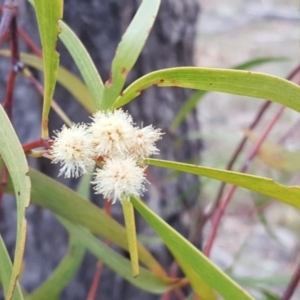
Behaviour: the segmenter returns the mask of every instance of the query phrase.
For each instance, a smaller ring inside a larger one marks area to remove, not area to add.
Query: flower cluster
[[[131,195],[140,196],[145,190],[146,178],[144,172],[143,160],[151,155],[160,153],[155,144],[155,142],[161,139],[162,133],[160,129],[155,129],[152,125],[142,128],[136,127],[130,115],[121,109],[113,111],[99,111],[93,115],[91,124],[73,124],[71,128],[63,126],[61,131],[56,131],[52,146],[48,154],[53,163],[60,163],[61,167],[59,176],[63,174],[66,178],[77,177],[93,170],[96,162],[98,167],[95,169],[93,181],[95,192],[103,195],[105,198],[113,201],[125,199]]]

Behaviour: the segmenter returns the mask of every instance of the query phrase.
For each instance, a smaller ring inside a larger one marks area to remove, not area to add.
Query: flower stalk
[[[135,223],[135,219],[133,206],[129,199],[128,198],[126,199],[122,199],[121,203],[122,203],[123,212],[124,216],[127,235],[128,246],[131,262],[133,276],[136,277],[139,275],[139,263],[137,245],[136,228]]]

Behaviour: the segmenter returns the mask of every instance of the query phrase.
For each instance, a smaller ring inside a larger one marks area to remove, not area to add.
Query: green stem
[[[133,206],[129,199],[123,198],[122,200],[122,204],[125,221],[125,224],[127,233],[128,247],[130,255],[131,262],[132,268],[133,276],[136,277],[139,275],[139,264],[137,246],[136,230],[135,223],[135,219]]]

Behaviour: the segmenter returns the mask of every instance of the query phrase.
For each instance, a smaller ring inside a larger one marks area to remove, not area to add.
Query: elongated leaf
[[[0,104],[0,154],[10,174],[14,188],[17,202],[17,236],[16,240],[14,261],[12,274],[9,287],[7,293],[7,300],[12,299],[13,294],[16,282],[21,270],[22,262],[24,251],[26,236],[26,225],[25,212],[30,200],[30,180],[28,176],[28,167],[25,155],[15,132],[2,106]]]
[[[175,251],[174,253],[170,247],[170,250],[175,257],[177,262],[181,261],[179,262],[180,265],[183,271],[189,280],[190,284],[193,289],[194,293],[198,295],[198,297],[202,300],[217,300],[217,297],[215,293],[212,289],[202,278],[198,273],[194,271],[194,269],[183,260],[181,258]]]
[[[57,76],[57,80],[63,87],[67,89],[74,98],[90,113],[96,112],[96,108],[94,104],[93,99],[90,94],[89,91],[85,85],[81,80],[66,69],[60,66],[58,70]],[[26,53],[21,53],[20,56],[22,62],[29,66],[33,67],[38,70],[43,71],[43,60],[39,57],[35,55]],[[10,50],[0,50],[0,56],[10,57]]]
[[[134,65],[142,50],[150,32],[156,17],[160,4],[161,0],[143,0],[137,12],[122,38],[122,39],[118,46],[114,59],[113,59],[111,72],[109,80],[105,83],[104,98],[105,103],[103,108],[107,109],[111,107],[113,103],[119,95],[124,86],[127,75]]]
[[[0,260],[1,264],[0,271],[0,281],[2,282],[4,294],[6,296],[8,287],[12,272],[12,264],[8,253],[1,235],[0,236]],[[17,283],[16,288],[14,293],[13,300],[24,300],[21,289],[18,282]]]
[[[151,227],[154,229],[171,251],[173,253],[180,258],[178,261],[179,265],[183,262],[190,267],[210,286],[222,295],[227,300],[253,300],[253,298],[245,291],[240,287],[216,266],[188,241],[185,239],[176,231],[158,216],[151,211],[143,202],[136,198],[132,197],[131,200],[134,206]]]
[[[262,289],[262,293],[264,294],[265,298],[264,300],[280,300],[281,298],[273,293],[269,291]]]
[[[49,278],[30,295],[25,300],[36,300],[43,299],[47,300],[58,299],[63,289],[69,282],[74,276],[76,272],[80,266],[84,257],[85,251],[85,246],[81,244],[78,240],[76,236],[71,235],[69,242],[69,248],[68,252],[60,263],[56,268]],[[79,194],[87,199],[89,198],[89,191],[90,187],[91,175],[86,173],[81,179],[77,190]]]
[[[193,93],[182,106],[180,110],[173,120],[170,126],[170,130],[174,132],[178,127],[184,119],[189,112],[191,112],[203,97],[205,94],[206,96],[207,91],[204,91],[200,90]]]
[[[244,286],[257,288],[263,286],[272,286],[283,287],[287,285],[290,281],[292,277],[290,276],[292,275],[275,275],[271,277],[259,277],[255,278],[249,277],[233,277],[238,283]]]
[[[115,272],[133,284],[144,290],[149,291],[153,293],[163,293],[171,289],[180,287],[185,283],[184,280],[173,279],[164,277],[160,277],[156,275],[142,267],[140,269],[140,275],[137,277],[133,277],[131,270],[131,265],[130,261],[119,254],[112,249],[108,247],[102,242],[95,237],[85,229],[66,220],[59,218],[59,219],[72,235],[76,237],[89,251],[110,268]]]
[[[282,185],[278,183],[271,179],[263,177],[247,174],[230,171],[211,168],[187,164],[161,160],[151,159],[147,159],[146,161],[148,164],[179,171],[206,177],[218,180],[241,187],[257,192],[285,203],[300,209],[300,187],[296,186],[288,186]]]
[[[71,29],[64,22],[60,20],[58,25],[61,27],[62,31],[59,36],[59,37],[66,47],[73,58],[93,98],[96,109],[100,110],[103,109],[103,92],[104,88],[102,80],[89,54],[82,43]]]
[[[48,116],[53,95],[56,81],[57,72],[59,64],[59,56],[56,50],[56,44],[58,35],[60,31],[58,24],[58,20],[62,18],[63,10],[63,0],[34,0],[34,4],[36,12],[42,47],[44,67],[44,97],[42,117],[42,138],[48,138]]]
[[[286,57],[260,57],[252,59],[251,59],[245,62],[234,66],[233,69],[241,70],[245,70],[254,68],[261,65],[268,63],[277,62],[285,62],[289,59]]]
[[[203,91],[199,90],[201,91],[197,91],[185,101],[178,113],[175,117],[170,126],[170,131],[175,131],[177,128],[181,123],[189,112],[192,111],[199,102],[207,92]],[[232,69],[243,70],[249,69],[266,63],[273,62],[279,62],[284,61],[287,59],[283,57],[260,57],[262,58],[258,58],[252,59],[236,66],[232,67]]]
[[[295,172],[300,170],[300,166],[298,163],[300,156],[300,151],[290,151],[282,146],[281,145],[265,141],[261,146],[258,151],[258,155],[260,159],[270,166],[281,171],[288,172]],[[245,131],[245,135],[249,138],[249,140],[255,143],[258,139],[260,137],[253,132],[249,131]]]
[[[169,86],[214,91],[265,99],[282,104],[295,110],[300,112],[300,87],[293,83],[283,79],[273,76],[255,72],[235,70],[214,69],[191,67],[183,67],[179,68],[173,68],[161,70],[147,74],[134,82],[119,96],[113,107],[119,107],[124,105],[139,95],[143,90],[153,86],[164,87]]]
[[[85,251],[85,247],[84,247],[78,243],[77,239],[71,236],[69,246],[69,251],[49,278],[30,295],[26,297],[26,300],[51,300],[59,297],[60,294],[65,287],[73,277],[75,273],[78,269],[81,264]]]
[[[104,211],[93,204],[87,201],[78,194],[52,179],[37,171],[31,169],[29,173],[32,183],[31,201],[35,204],[46,208],[50,210],[54,213],[84,227],[88,228],[93,234],[100,235],[118,245],[123,249],[128,250],[127,237],[125,228],[122,226],[109,216]],[[138,243],[139,258],[141,262],[156,274],[160,276],[165,276],[166,274],[162,267],[142,244]],[[9,182],[6,189],[7,192],[12,192],[12,187]]]

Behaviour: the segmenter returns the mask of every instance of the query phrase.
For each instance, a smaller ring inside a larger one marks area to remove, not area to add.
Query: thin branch
[[[41,96],[43,96],[44,92],[44,89],[42,85],[32,74],[27,67],[23,66],[21,71],[24,77],[28,79]],[[52,99],[51,103],[51,107],[63,121],[66,125],[70,127],[72,126],[72,122],[62,109],[60,107],[54,99]]]
[[[213,227],[210,235],[209,235],[207,243],[205,247],[204,252],[208,257],[210,253],[212,246],[217,234],[218,229],[220,222],[225,210],[229,203],[237,187],[232,185],[228,192],[225,196],[220,202],[214,214],[213,221]],[[255,156],[259,149],[262,143],[273,127],[279,119],[281,115],[285,108],[285,106],[280,106],[279,110],[271,121],[268,125],[263,133],[250,152],[247,158],[244,162],[240,170],[243,174],[247,169],[250,163]],[[291,80],[299,73],[300,69],[300,64],[288,75],[287,80]]]
[[[226,170],[232,170],[234,164],[241,153],[249,137],[245,136],[243,138],[237,147],[235,151],[226,168]],[[267,101],[261,106],[261,107],[252,123],[251,124],[247,129],[251,131],[256,127],[263,116],[272,103],[273,102]],[[226,183],[222,183],[218,192],[213,209],[209,212],[208,218],[210,218],[216,207],[217,207],[223,193]],[[300,71],[300,63],[296,68],[291,71],[286,78],[288,80],[292,80]]]
[[[213,223],[212,230],[208,238],[207,244],[204,249],[204,254],[209,256],[211,251],[214,240],[215,240],[220,223],[222,217],[226,208],[230,202],[235,191],[238,186],[231,186],[228,192],[225,196],[221,201],[214,215],[213,219]],[[253,147],[249,153],[247,157],[239,171],[239,172],[244,173],[247,169],[250,163],[258,152],[260,147],[265,140],[267,136],[276,123],[279,119],[283,112],[286,106],[280,106],[276,114],[266,127],[263,133]]]
[[[299,262],[293,275],[292,279],[286,289],[281,298],[281,300],[287,300],[291,299],[292,295],[293,295],[299,283],[300,279],[300,262]]]
[[[99,286],[102,272],[103,268],[103,263],[102,261],[98,261],[96,267],[96,268],[91,286],[86,300],[94,300]],[[105,200],[105,211],[110,217],[111,215],[111,201],[107,200]],[[110,241],[108,240],[106,240],[105,243],[108,247],[110,243]]]
[[[25,153],[29,152],[34,149],[43,147],[47,149],[49,149],[51,147],[52,141],[50,140],[44,140],[40,138],[39,139],[22,145],[23,150]]]
[[[4,42],[8,39],[11,32],[11,27],[12,19],[15,19],[17,14],[18,10],[17,4],[13,1],[5,1],[5,3],[3,9],[2,8],[3,13],[0,25],[0,48]]]

